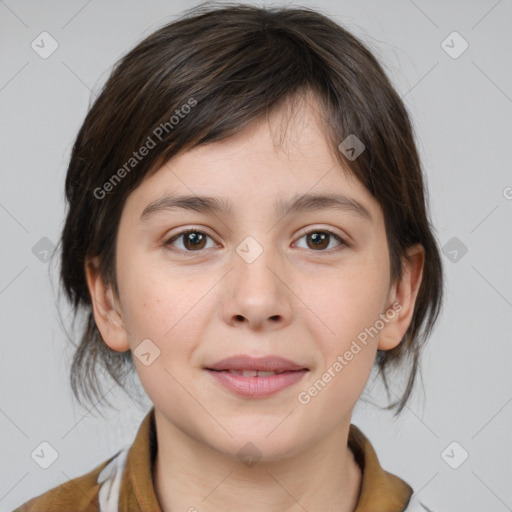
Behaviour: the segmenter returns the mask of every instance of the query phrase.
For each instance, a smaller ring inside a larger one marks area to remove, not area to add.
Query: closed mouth
[[[245,377],[257,377],[261,378],[268,377],[272,377],[272,376],[284,373],[290,373],[300,371],[309,371],[305,369],[299,370],[292,370],[274,371],[252,370],[218,370],[207,368],[207,370],[211,371],[220,372],[224,372]]]

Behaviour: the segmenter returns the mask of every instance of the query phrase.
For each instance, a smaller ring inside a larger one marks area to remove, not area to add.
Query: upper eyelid
[[[320,232],[324,231],[330,233],[339,237],[343,239],[347,237],[346,236],[338,233],[332,228],[328,227],[318,227],[312,226],[314,227],[309,227],[301,228],[298,233],[299,234],[296,235],[301,237],[312,232],[316,232],[316,231]]]

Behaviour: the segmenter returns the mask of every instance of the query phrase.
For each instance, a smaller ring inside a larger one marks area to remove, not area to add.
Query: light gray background
[[[467,247],[467,253],[454,262],[444,255],[447,279],[445,308],[423,358],[424,388],[418,385],[412,401],[399,418],[361,402],[352,419],[373,442],[383,466],[411,483],[418,499],[434,511],[512,511],[512,348],[510,332],[512,327],[511,158],[512,68],[512,4],[510,0],[452,1],[401,0],[391,1],[302,1],[302,5],[320,8],[363,39],[379,57],[411,112],[427,177],[433,221],[442,247],[455,237]],[[26,1],[0,0],[0,107],[1,111],[0,220],[2,244],[0,255],[0,307],[2,338],[0,361],[0,512],[9,511],[28,499],[92,469],[131,441],[148,408],[138,409],[114,389],[108,395],[122,409],[101,419],[80,408],[72,401],[68,378],[71,348],[60,326],[56,302],[57,270],[40,260],[31,250],[43,236],[56,244],[64,218],[63,186],[71,145],[86,113],[92,93],[102,85],[115,61],[138,41],[192,5],[182,1]],[[57,461],[44,471],[29,456],[42,441],[47,441],[60,453]],[[48,59],[42,59],[30,46],[43,30],[49,32],[60,46]],[[469,48],[455,60],[440,45],[455,30],[469,43]],[[453,465],[466,449],[470,457],[457,469],[452,469],[441,455],[454,440],[461,446],[447,452]],[[68,308],[61,302],[62,319],[69,321]],[[376,401],[383,396],[378,384],[372,393]]]

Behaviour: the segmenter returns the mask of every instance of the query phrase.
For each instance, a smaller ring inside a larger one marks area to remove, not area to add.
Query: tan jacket
[[[152,479],[152,466],[155,458],[157,446],[153,407],[145,417],[131,446],[126,447],[88,473],[64,483],[23,504],[12,512],[162,512],[156,497]],[[362,486],[356,512],[400,512],[409,511],[408,503],[412,494],[412,488],[400,478],[382,469],[375,452],[369,441],[355,425],[350,425],[348,444],[362,470]]]

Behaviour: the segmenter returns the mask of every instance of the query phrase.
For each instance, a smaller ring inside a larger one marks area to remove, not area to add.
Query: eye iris
[[[322,244],[328,239],[329,235],[325,233],[312,233],[307,235],[307,239],[313,241],[314,247],[319,248],[326,248]]]
[[[185,246],[189,249],[188,244],[190,243],[192,248],[201,248],[204,246],[204,242],[206,237],[201,234],[202,233],[194,232],[189,232],[184,235],[185,239]]]

